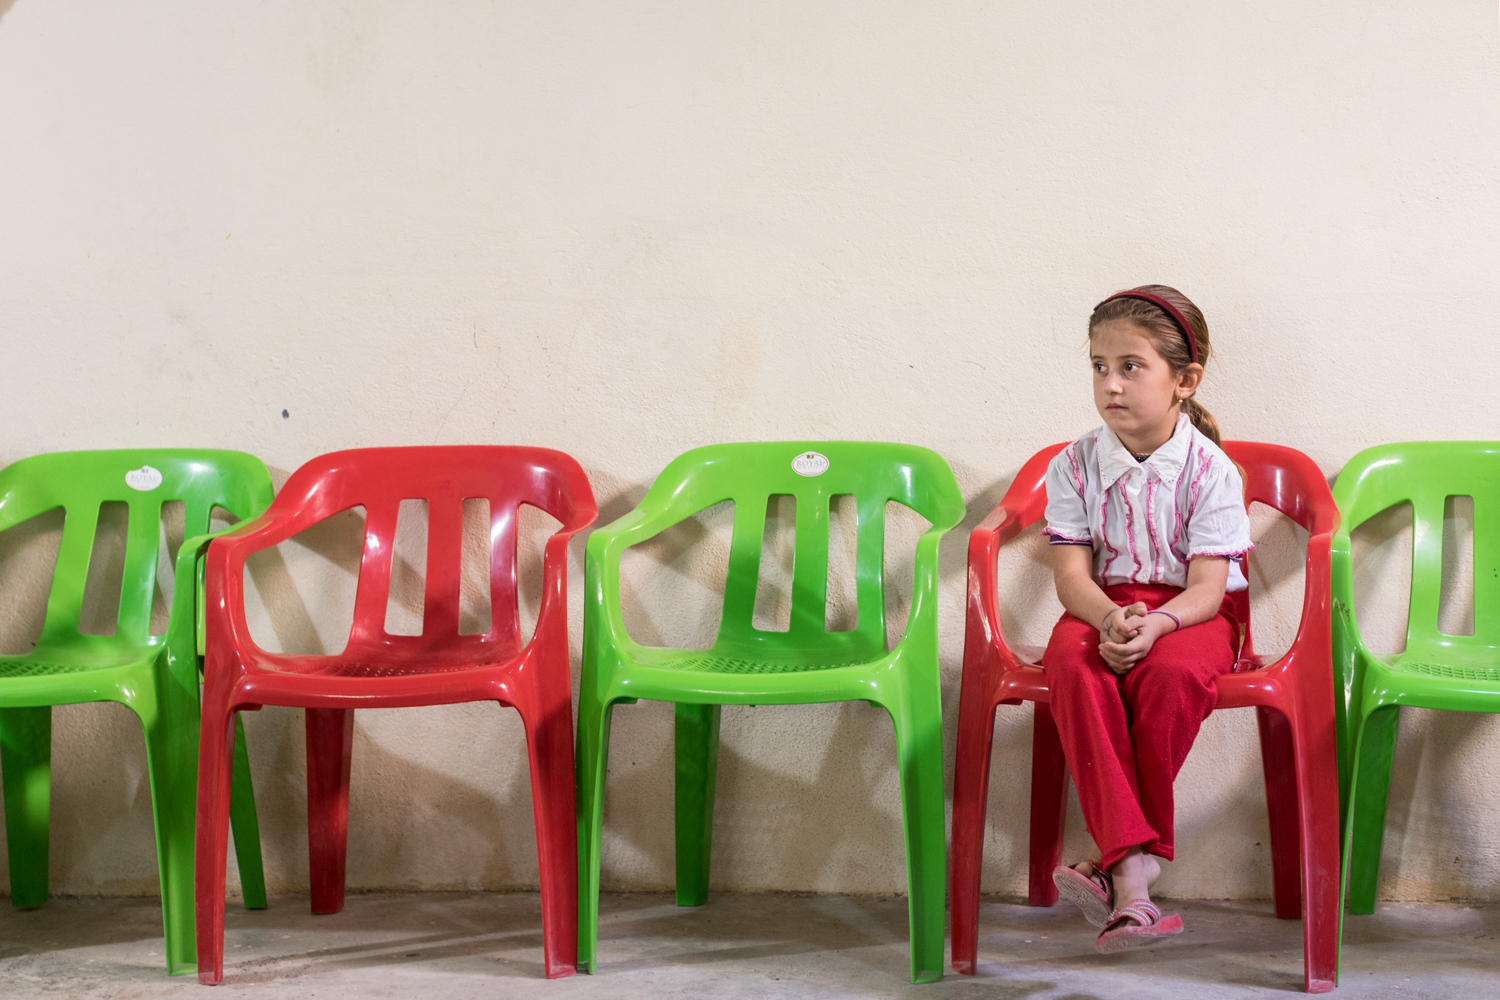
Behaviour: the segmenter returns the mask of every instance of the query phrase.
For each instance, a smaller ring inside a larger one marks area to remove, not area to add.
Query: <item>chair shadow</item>
[[[351,894],[340,914],[310,915],[303,897],[277,897],[266,911],[240,911],[226,920],[226,946],[243,931],[263,938],[266,931],[282,931],[281,938],[302,933],[321,938],[342,926],[367,938],[357,943],[292,950],[235,961],[232,949],[226,948],[225,982],[246,985],[298,978],[314,971],[321,973],[429,963],[440,960],[477,959],[482,961],[464,971],[481,971],[511,978],[544,979],[540,900],[535,892],[515,893],[464,892],[460,893],[424,893],[417,897],[387,893]]]
[[[1491,978],[1500,972],[1500,963],[1491,944],[1500,934],[1500,907],[1493,905],[1440,907],[1382,902],[1371,915],[1347,915],[1344,922],[1342,968],[1344,975],[1388,972],[1413,962],[1413,955],[1425,966],[1440,966],[1447,970],[1468,970]]]
[[[605,896],[601,901],[599,977],[649,973],[664,965],[697,967],[709,975],[718,964],[825,954],[858,964],[889,983],[879,988],[879,996],[939,996],[964,1000],[1018,1000],[1055,989],[1057,984],[1032,977],[947,977],[939,983],[919,985],[909,983],[906,944],[906,901],[904,896],[827,895],[812,893],[712,894],[704,907],[677,907],[669,894],[628,893]],[[825,985],[817,996],[872,995],[842,975],[845,984],[836,989]],[[610,954],[644,938],[649,948],[628,955]],[[1079,999],[1091,995],[1068,994]]]
[[[158,896],[133,897],[54,897],[42,906],[23,910],[12,907],[8,898],[0,901],[0,961],[54,951],[62,937],[85,946],[122,944],[138,941],[157,950],[152,958],[142,955],[142,965],[160,976],[161,968],[162,912]]]
[[[1485,730],[1497,724],[1489,713],[1427,711],[1402,707],[1391,773],[1381,854],[1377,899],[1386,899],[1394,891],[1406,842],[1415,825],[1426,855],[1436,857],[1452,854],[1454,866],[1491,856],[1496,849],[1498,837],[1482,838],[1474,834],[1489,830],[1481,824],[1431,822],[1431,806],[1420,787],[1423,775],[1461,775],[1483,756],[1475,752],[1475,746],[1484,744]],[[1457,870],[1449,877],[1455,887],[1482,885],[1484,874],[1472,872],[1467,879]],[[1418,712],[1426,716],[1423,727],[1413,726]],[[1451,787],[1460,792],[1465,786],[1461,781]],[[1428,877],[1437,876],[1441,868],[1435,867]]]
[[[348,878],[352,891],[410,891],[430,887],[439,878],[438,889],[512,891],[536,885],[537,869],[530,776],[520,718],[513,709],[490,703],[424,709],[390,709],[382,712],[442,712],[445,726],[455,711],[468,711],[490,738],[515,745],[518,761],[508,762],[509,778],[499,788],[479,786],[442,768],[453,755],[424,753],[422,762],[392,751],[374,735],[368,709],[356,713],[351,772]],[[308,883],[306,764],[301,710],[269,707],[246,718],[268,888],[277,895],[306,894]],[[392,876],[410,870],[414,856],[431,858],[429,871],[393,882]]]
[[[1128,975],[1181,984],[1198,983],[1295,993],[1302,993],[1301,922],[1276,919],[1269,901],[1182,900],[1179,906],[1165,899],[1164,910],[1183,909],[1189,935],[1165,946],[1113,955],[1098,955],[1094,949],[1095,930],[1081,923],[1076,910],[1064,902],[1051,907],[1032,907],[990,897],[981,897],[978,979],[984,979],[1014,968],[1033,974],[1049,970],[1093,977]],[[1267,967],[1266,958],[1282,959],[1282,968]]]
[[[894,738],[886,713],[859,701],[822,706],[725,706],[721,731],[713,839],[714,858],[711,891],[724,891],[724,874],[750,843],[762,854],[754,878],[782,884],[847,859],[904,851],[900,817],[877,809],[879,786],[891,781],[897,766]],[[606,782],[604,884],[611,889],[635,889],[643,878],[663,887],[671,886],[675,870],[675,835],[672,809],[640,809],[641,802],[671,802],[674,792],[675,761],[671,710],[667,702],[614,708],[609,774]],[[735,749],[750,728],[797,728],[803,717],[812,712],[834,716],[824,753],[795,774],[763,764]],[[609,861],[623,847],[640,859],[626,878],[636,885],[622,884]],[[888,757],[870,770],[860,764]],[[838,813],[843,819],[830,826],[829,812]],[[777,891],[774,883],[755,890]]]

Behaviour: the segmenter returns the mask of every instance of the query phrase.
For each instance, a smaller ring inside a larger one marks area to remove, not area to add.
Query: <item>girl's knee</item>
[[[1204,702],[1210,711],[1217,698],[1216,677],[1228,673],[1233,660],[1226,652],[1222,664],[1162,657],[1155,660],[1149,656],[1127,675],[1126,684],[1127,695],[1134,704],[1143,708],[1154,703],[1166,706],[1185,706]]]
[[[1104,667],[1098,653],[1098,633],[1086,626],[1081,629],[1070,629],[1065,633],[1061,625],[1055,630],[1042,659],[1042,665],[1048,677],[1049,687],[1058,682],[1093,673]]]

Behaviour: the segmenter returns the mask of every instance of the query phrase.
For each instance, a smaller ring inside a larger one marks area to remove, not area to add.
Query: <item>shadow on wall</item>
[[[777,890],[834,891],[853,884],[873,893],[905,891],[905,864],[894,734],[886,712],[861,703],[724,708],[713,830],[712,890]],[[605,889],[672,888],[674,879],[672,708],[667,704],[616,707],[606,797],[602,878]]]
[[[349,889],[534,889],[538,876],[530,785],[519,716],[490,702],[436,708],[372,709],[357,711],[351,777],[348,870]],[[272,893],[306,894],[308,879],[306,776],[302,710],[272,707],[247,717],[247,733],[257,785],[268,886]]]
[[[0,0],[0,20],[2,20],[14,4],[16,0]]]

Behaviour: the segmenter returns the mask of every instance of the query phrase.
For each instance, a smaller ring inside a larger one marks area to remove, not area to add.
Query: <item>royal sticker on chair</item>
[[[798,455],[792,460],[791,467],[798,474],[805,477],[813,477],[818,476],[826,472],[830,465],[828,457],[816,452],[810,451]]]
[[[155,489],[161,485],[163,481],[162,473],[155,468],[144,464],[141,468],[128,471],[125,475],[126,484],[137,491],[148,492]]]

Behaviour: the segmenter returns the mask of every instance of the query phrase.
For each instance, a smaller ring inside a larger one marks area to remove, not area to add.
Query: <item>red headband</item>
[[[1191,328],[1179,310],[1167,300],[1152,293],[1132,290],[1117,293],[1108,297],[1094,307],[1094,312],[1111,301],[1127,298],[1142,300],[1157,306],[1165,312],[1178,328],[1187,345],[1192,363],[1199,363],[1198,350]]]

